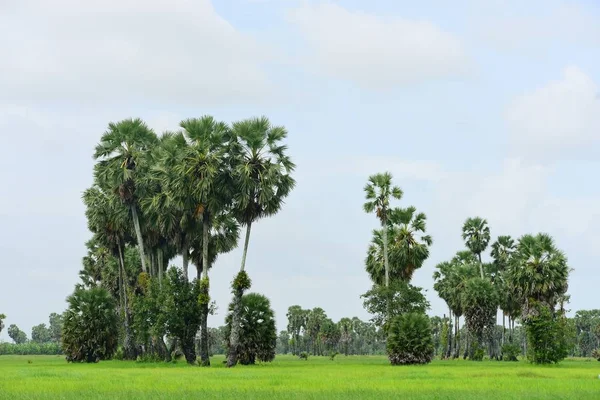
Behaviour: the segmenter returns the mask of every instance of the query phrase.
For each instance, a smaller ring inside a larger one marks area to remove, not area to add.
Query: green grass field
[[[334,362],[325,357],[311,357],[307,362],[288,356],[279,356],[274,363],[246,367],[241,366],[229,371],[222,366],[223,357],[213,357],[211,369],[188,366],[184,363],[172,364],[141,364],[133,362],[109,361],[92,364],[68,364],[60,356],[0,356],[0,399],[231,399],[381,399],[385,398],[424,399],[600,399],[600,361],[567,360],[557,366],[534,366],[525,362],[513,363],[503,362],[435,361],[428,366],[391,367],[385,357],[349,357],[339,356]]]

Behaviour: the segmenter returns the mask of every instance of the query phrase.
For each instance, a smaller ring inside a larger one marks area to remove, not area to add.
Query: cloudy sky
[[[493,236],[544,231],[553,235],[575,269],[570,279],[571,309],[599,308],[597,290],[600,279],[600,95],[600,8],[596,1],[492,1],[458,0],[444,7],[440,1],[356,0],[341,1],[251,0],[89,0],[0,0],[0,186],[0,311],[29,334],[31,326],[46,321],[50,312],[61,312],[77,278],[88,237],[81,194],[92,182],[92,151],[108,122],[130,117],[143,117],[156,132],[176,128],[180,119],[210,114],[227,122],[263,114],[289,130],[289,150],[297,164],[297,187],[280,214],[253,227],[247,266],[254,283],[253,289],[271,298],[280,328],[284,328],[287,306],[323,307],[335,321],[344,316],[368,318],[359,296],[371,286],[362,264],[375,218],[362,212],[363,186],[369,174],[389,170],[406,194],[398,205],[413,205],[428,215],[428,229],[435,241],[431,257],[412,282],[427,289],[433,315],[445,312],[445,306],[432,289],[434,266],[463,247],[460,236],[461,224],[469,215],[488,218]],[[221,324],[230,295],[228,285],[239,265],[241,252],[221,257],[212,272],[212,294],[220,309],[210,325]]]

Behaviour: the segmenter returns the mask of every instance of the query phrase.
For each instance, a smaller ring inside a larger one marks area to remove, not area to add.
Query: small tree
[[[393,319],[390,326],[387,342],[387,350],[388,356],[392,365],[419,364],[425,364],[432,361],[434,354],[434,342],[429,319],[424,313],[407,313]]]
[[[545,306],[538,306],[536,315],[531,316],[524,321],[527,333],[527,357],[532,363],[539,364],[546,364],[557,363],[567,357],[569,351],[570,331],[566,317],[557,314]]]
[[[55,343],[61,343],[61,338],[63,321],[63,317],[61,314],[53,313],[49,315],[49,324],[50,324],[49,328],[51,336],[51,341]]]
[[[0,333],[2,332],[5,326],[4,323],[4,319],[6,319],[6,315],[4,314],[0,314]]]
[[[203,311],[201,306],[201,295],[200,284],[197,279],[190,283],[181,270],[173,267],[169,269],[167,276],[168,278],[165,286],[166,294],[166,300],[164,306],[164,316],[166,324],[167,332],[179,341],[187,362],[190,364],[196,363],[196,355],[194,339],[200,327],[203,315]]]
[[[7,332],[10,338],[17,344],[22,344],[27,342],[27,337],[26,333],[22,331],[14,324],[13,324],[8,327],[8,328]]]
[[[277,334],[273,310],[271,309],[270,302],[265,296],[255,293],[250,293],[242,296],[242,312],[240,320],[240,341],[238,347],[238,360],[242,365],[255,364],[256,360],[264,362],[271,362],[275,357]],[[233,301],[229,306],[229,312],[226,318],[226,338],[230,338],[234,304]],[[228,339],[228,348],[230,347],[230,343]]]
[[[63,340],[63,349],[68,362],[97,362],[111,357],[117,349],[118,339],[118,317],[116,311],[116,305],[114,300],[106,289],[99,287],[86,290],[81,288],[76,288],[74,293],[67,300],[69,306],[64,315],[64,319],[62,336]]]
[[[491,282],[485,278],[472,278],[466,282],[464,290],[462,294],[462,302],[466,323],[470,333],[474,336],[474,340],[471,346],[470,357],[473,360],[481,360],[483,357],[482,347],[484,340],[484,330],[486,327],[495,326],[495,319],[498,303],[498,297],[495,289]]]

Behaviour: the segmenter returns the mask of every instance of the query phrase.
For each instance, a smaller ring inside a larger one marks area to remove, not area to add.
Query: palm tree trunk
[[[209,282],[208,275],[209,261],[208,257],[209,243],[209,215],[206,210],[203,214],[203,249],[202,253],[203,265],[201,285],[206,302],[202,304],[201,334],[200,349],[201,365],[206,367],[210,366],[209,352],[208,347],[208,330],[207,323],[209,303],[208,299],[209,291]]]
[[[445,358],[448,359],[451,357],[452,341],[452,329],[448,329],[448,345],[446,351]],[[448,323],[451,324],[452,320],[452,312],[449,308]]]
[[[133,359],[136,357],[135,350],[131,336],[131,333],[129,325],[130,313],[129,315],[128,302],[127,291],[128,281],[124,261],[122,249],[120,242],[118,242],[119,262],[119,274],[123,285],[122,289],[123,293],[124,319],[124,326],[125,330],[124,345],[123,344],[126,359]]]
[[[188,280],[189,257],[189,246],[187,242],[187,237],[184,241],[182,248],[183,267],[184,275],[185,279]]]
[[[157,251],[157,255],[158,261],[157,259],[158,265],[158,270],[159,286],[162,287],[163,269],[164,265],[163,256],[163,252],[162,248],[159,247]]]
[[[458,357],[460,349],[459,348],[460,343],[459,342],[459,316],[455,315],[455,323],[454,332],[455,330],[454,339],[454,349],[452,359],[458,358]]]
[[[144,244],[140,226],[136,205],[132,204],[130,208],[133,220],[135,232],[137,237],[138,247],[140,255],[142,267],[142,272],[147,272],[145,255],[144,248]]]
[[[384,257],[385,279],[385,283],[386,287],[389,287],[389,271],[388,250],[388,240],[387,235],[388,237],[387,226],[387,221],[388,220],[384,219],[383,224],[383,230],[384,252]]]
[[[505,313],[506,312],[502,311],[503,323],[502,341],[502,345],[506,344],[505,343],[506,330],[505,323]]]
[[[480,274],[482,279],[484,278],[484,275],[482,261],[481,253],[478,253],[479,263],[480,270]]]
[[[233,291],[234,297],[233,301],[234,305],[232,317],[232,321],[230,339],[230,345],[227,363],[227,367],[234,367],[237,363],[237,354],[239,343],[242,303],[243,289],[234,286]],[[241,264],[240,273],[244,271],[251,230],[251,222],[248,222],[247,227],[244,247]]]

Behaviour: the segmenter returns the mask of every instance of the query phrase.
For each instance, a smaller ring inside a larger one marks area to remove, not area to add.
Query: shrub
[[[595,349],[592,353],[592,357],[598,360],[599,362],[600,360],[600,349]]]
[[[408,313],[403,315],[395,317],[391,322],[387,342],[387,350],[390,361],[393,365],[410,364],[425,364],[432,361],[434,354],[434,348],[433,337],[428,317],[422,313]]]
[[[106,289],[99,287],[86,290],[78,287],[73,294],[67,299],[69,307],[65,313],[63,327],[63,349],[68,361],[75,362],[95,362],[112,357],[117,348],[118,336],[118,318],[115,310],[116,305],[114,300]]]
[[[519,345],[514,343],[507,343],[502,346],[502,359],[505,361],[518,361],[518,357],[521,353],[521,349]]]
[[[299,354],[299,358],[302,360],[308,360],[309,356],[308,352],[304,351]]]
[[[330,360],[333,361],[334,361],[336,357],[339,353],[337,352],[332,351],[329,356]]]
[[[242,304],[242,311],[240,321],[240,338],[239,345],[237,350],[239,362],[244,365],[255,364],[256,360],[264,362],[271,362],[275,357],[277,334],[274,316],[274,311],[271,309],[270,302],[265,296],[255,293],[250,293],[243,296],[241,300]],[[232,316],[234,304],[232,302],[229,306],[229,312],[226,318],[226,325],[225,336],[227,339],[228,352],[230,347],[229,339],[231,332]]]

